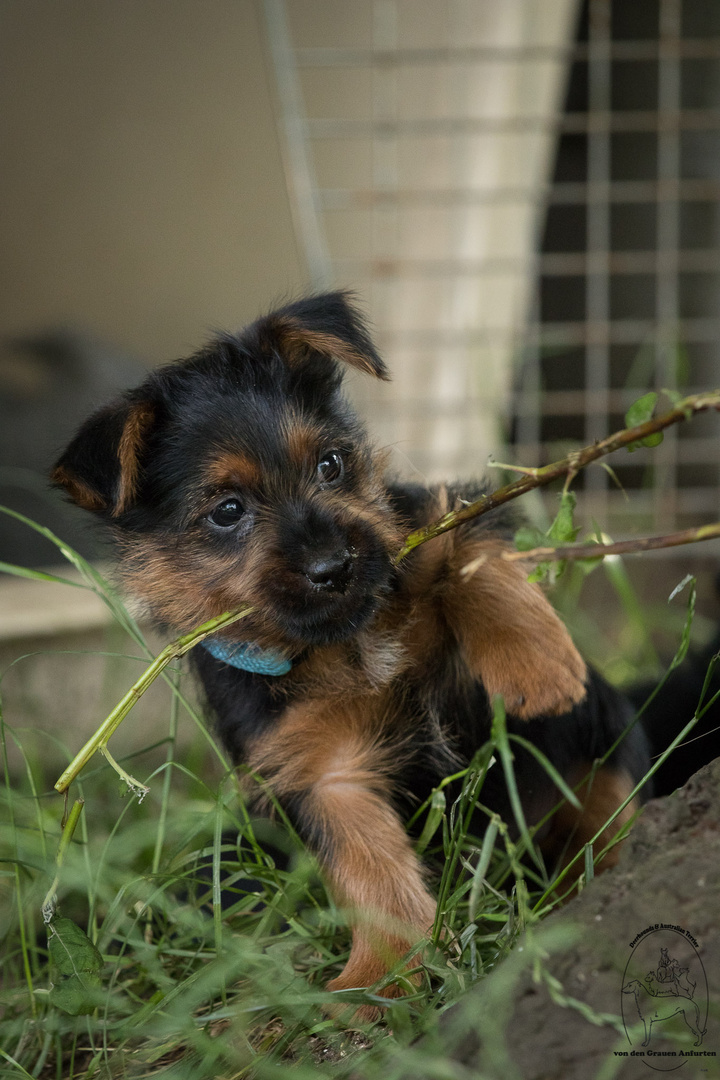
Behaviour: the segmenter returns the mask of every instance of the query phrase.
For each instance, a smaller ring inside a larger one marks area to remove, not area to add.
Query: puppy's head
[[[106,520],[119,540],[122,582],[160,622],[184,632],[215,615],[248,603],[257,609],[252,631],[259,644],[298,652],[305,646],[344,639],[366,624],[389,586],[392,554],[399,544],[397,525],[388,505],[379,463],[359,423],[339,393],[344,367],[348,365],[383,379],[388,376],[364,326],[345,294],[334,293],[301,300],[261,319],[236,336],[221,337],[193,357],[156,371],[138,388],[90,417],[57,463],[52,478],[75,502]]]

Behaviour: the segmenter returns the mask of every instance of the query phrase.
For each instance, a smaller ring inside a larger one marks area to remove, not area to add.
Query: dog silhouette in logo
[[[670,959],[668,950],[663,948],[660,954],[660,961],[655,976],[660,984],[673,979],[672,968],[672,963]]]
[[[644,1025],[644,1047],[649,1044],[654,1023],[668,1019],[682,1013],[685,1022],[695,1037],[695,1046],[701,1045],[706,1029],[700,1030],[700,1009],[693,999],[696,983],[692,978],[687,967],[681,968],[676,958],[670,959],[668,949],[661,949],[660,962],[656,971],[650,971],[643,982],[637,979],[629,981],[623,988],[623,993],[634,996],[639,1016]]]
[[[693,999],[696,984],[689,972],[689,967],[681,968],[676,958],[670,959],[668,949],[661,949],[661,961],[655,973],[650,972],[647,978],[653,978],[663,987],[657,992],[659,996],[671,994],[675,996],[682,996]]]

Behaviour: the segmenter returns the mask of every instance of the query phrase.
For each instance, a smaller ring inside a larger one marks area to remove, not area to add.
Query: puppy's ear
[[[124,399],[107,406],[95,413],[85,422],[58,461],[51,476],[52,482],[65,490],[71,499],[82,508],[103,516],[117,517],[129,508],[136,499],[146,441],[155,420],[155,409],[150,401]]]
[[[306,298],[280,310],[266,320],[264,328],[275,340],[284,359],[289,366],[299,368],[305,366],[310,359],[319,355],[327,360],[340,362],[381,379],[389,379],[389,374],[373,343],[363,319],[347,292],[338,291]]]

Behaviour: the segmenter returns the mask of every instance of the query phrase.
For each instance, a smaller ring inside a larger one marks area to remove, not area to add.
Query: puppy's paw
[[[375,928],[370,936],[356,927],[353,934],[353,945],[347,964],[341,973],[327,984],[327,989],[332,992],[355,989],[371,989],[374,995],[389,1001],[410,992],[421,984],[424,975],[417,968],[422,958],[422,947],[418,941],[430,930],[436,902],[427,894],[421,894],[418,899],[418,908],[414,922],[416,929],[407,939],[380,933]],[[383,1016],[383,1005],[355,1005],[339,996],[337,1002],[325,1007],[325,1011],[334,1016],[351,1014],[357,1021],[372,1022]],[[416,954],[404,961],[402,970],[389,982],[389,974],[407,952],[415,943],[419,946]]]
[[[324,1011],[329,1015],[335,1018],[350,1018],[357,1023],[372,1023],[382,1018],[384,1010],[381,1006],[368,1004],[357,1006],[339,996],[337,1004],[333,1003],[324,1007]],[[352,977],[348,979],[344,973],[327,983],[327,990],[333,992],[371,987],[378,978],[377,973],[374,977],[359,975],[357,980]],[[403,992],[399,986],[393,983],[382,989],[378,994],[384,998],[391,999],[401,996]]]
[[[364,975],[361,971],[347,973],[347,967],[342,973],[327,984],[327,990],[332,992],[337,991],[372,987],[387,972],[381,972],[377,966],[371,966]],[[349,1014],[357,1023],[372,1023],[382,1018],[384,1011],[383,1006],[366,1004],[355,1008],[351,1002],[345,1002],[339,997],[338,1004],[325,1005],[325,1012],[334,1017],[340,1017]],[[409,991],[408,984],[419,986],[423,977],[418,973],[401,977],[405,987],[395,982],[389,984],[374,992],[380,997],[387,999],[389,1005],[391,1000],[402,996]]]
[[[558,621],[558,633],[546,640],[546,648],[542,648],[535,640],[520,637],[514,642],[499,643],[484,656],[480,665],[481,678],[491,700],[497,693],[504,698],[506,712],[525,720],[544,715],[563,715],[584,699],[586,692],[586,665],[565,630]]]
[[[586,696],[585,676],[586,672],[584,664],[574,670],[555,660],[544,656],[528,656],[522,680],[511,689],[505,698],[508,711],[525,721],[538,716],[561,715],[568,712]]]
[[[500,541],[490,538],[486,542],[458,545],[443,596],[445,614],[462,648],[469,671],[483,683],[489,697],[502,695],[508,713],[523,719],[567,713],[585,697],[586,667],[562,621],[538,585],[528,580],[528,568],[501,558],[505,548]]]

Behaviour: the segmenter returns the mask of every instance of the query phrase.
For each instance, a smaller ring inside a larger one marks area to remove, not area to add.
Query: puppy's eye
[[[345,472],[344,462],[342,456],[339,451],[331,450],[319,462],[317,468],[317,475],[322,484],[326,486],[330,486],[339,483],[344,476]]]
[[[244,508],[237,498],[228,498],[221,503],[213,510],[208,514],[208,520],[215,526],[225,529],[229,529],[235,526],[244,515]]]

